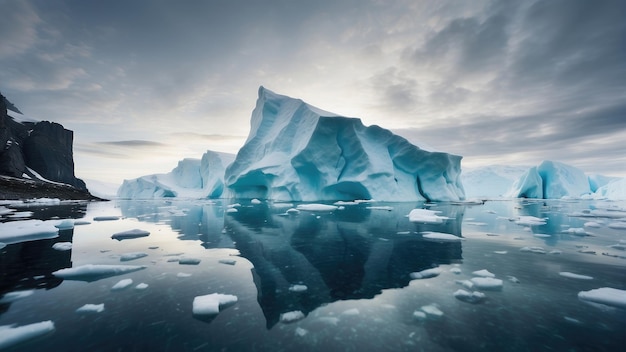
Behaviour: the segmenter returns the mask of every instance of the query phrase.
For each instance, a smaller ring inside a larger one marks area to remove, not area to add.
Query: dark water
[[[622,203],[573,202],[489,202],[483,205],[397,203],[348,205],[341,211],[285,215],[286,206],[242,200],[237,212],[225,214],[226,204],[206,202],[122,201],[18,209],[33,211],[35,219],[80,218],[92,223],[61,231],[58,238],[11,244],[0,250],[0,294],[23,290],[35,290],[32,295],[0,306],[0,325],[24,325],[52,319],[57,329],[51,334],[13,347],[9,350],[86,351],[419,351],[626,351],[626,310],[588,305],[577,298],[578,292],[604,287],[626,290],[626,252],[609,246],[626,240],[626,230],[607,226],[620,221],[618,211],[609,212],[610,217],[593,217],[585,213],[597,208],[626,206]],[[112,264],[147,265],[144,270],[91,282],[63,280],[51,275],[58,269],[86,264]],[[473,271],[487,269],[505,282],[501,291],[484,291],[486,300],[477,304],[462,302],[452,295],[462,287],[455,281],[470,279]],[[236,294],[238,302],[209,319],[192,315],[193,298],[211,293]],[[440,224],[411,223],[406,216],[413,208],[429,207],[450,219]],[[420,236],[423,231],[445,232],[464,238],[461,242],[432,242]],[[136,228],[151,231],[148,237],[119,241],[111,239],[111,234]],[[546,225],[523,226],[509,220],[523,214],[548,218]],[[413,281],[408,274],[435,267],[443,270],[438,277]],[[413,313],[428,305],[436,305],[443,315],[417,319]],[[78,314],[75,310],[87,303],[106,305],[102,313]],[[301,311],[306,318],[292,323],[280,322],[281,313]],[[121,253],[144,252],[149,256],[127,262],[120,262]],[[134,285],[121,291],[110,291],[114,283],[130,277]],[[200,259],[199,265],[183,265],[171,260],[182,256]],[[591,276],[593,280],[577,280],[558,275],[564,271]],[[73,242],[71,251],[58,251],[51,248],[55,242]],[[118,221],[93,221],[94,216],[122,216]],[[519,250],[524,247],[543,247],[545,254]],[[289,288],[296,284],[308,286],[306,291],[296,293]],[[563,232],[570,228],[584,228],[586,235]],[[392,211],[367,208],[381,205],[394,207]],[[583,227],[589,221],[600,222],[599,227]],[[134,289],[139,282],[150,285],[144,290]],[[234,266],[219,262],[235,259]],[[507,276],[514,276],[519,282],[510,282]]]

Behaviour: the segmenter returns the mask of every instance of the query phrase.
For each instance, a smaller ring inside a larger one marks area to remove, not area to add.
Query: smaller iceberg
[[[147,266],[117,265],[106,265],[89,264],[72,268],[61,269],[54,272],[52,274],[57,277],[68,280],[84,281],[89,282],[95,281],[106,278],[129,273],[145,269]]]

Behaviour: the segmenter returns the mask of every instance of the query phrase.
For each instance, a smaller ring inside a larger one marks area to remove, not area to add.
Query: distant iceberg
[[[306,201],[372,199],[383,201],[412,201],[416,200],[457,201],[465,198],[460,178],[460,156],[423,150],[387,130],[377,126],[364,126],[360,119],[343,117],[318,109],[300,100],[277,94],[260,86],[256,107],[252,113],[251,130],[245,145],[240,149],[234,162],[226,170],[225,181],[230,197],[269,199],[284,201]]]

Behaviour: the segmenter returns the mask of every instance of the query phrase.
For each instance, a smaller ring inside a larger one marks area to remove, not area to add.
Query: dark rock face
[[[73,132],[56,123],[45,121],[34,123],[29,122],[19,123],[8,117],[6,99],[0,94],[0,175],[3,175],[20,178],[25,174],[34,179],[38,179],[28,169],[32,169],[47,180],[68,184],[80,190],[86,191],[86,186],[83,181],[75,177],[73,157]]]

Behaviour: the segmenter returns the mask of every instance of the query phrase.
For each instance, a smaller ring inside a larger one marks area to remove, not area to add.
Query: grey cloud
[[[192,139],[198,140],[213,141],[232,141],[245,140],[246,136],[229,135],[215,134],[204,134],[188,132],[182,133],[171,133],[170,135],[175,138]]]
[[[165,147],[169,145],[163,143],[145,140],[124,140],[122,141],[108,141],[98,142],[98,144],[103,145],[108,145],[113,146],[133,148],[160,147]]]
[[[38,15],[28,3],[24,1],[2,1],[2,11],[4,15],[0,23],[0,32],[2,35],[0,38],[0,58],[15,56],[20,54],[31,48],[39,40],[37,27],[41,21]]]
[[[379,94],[382,102],[382,108],[394,110],[407,110],[413,108],[418,101],[417,91],[418,87],[418,83],[409,74],[399,71],[396,67],[391,67],[377,74],[370,78],[371,85],[376,92],[383,92]]]

